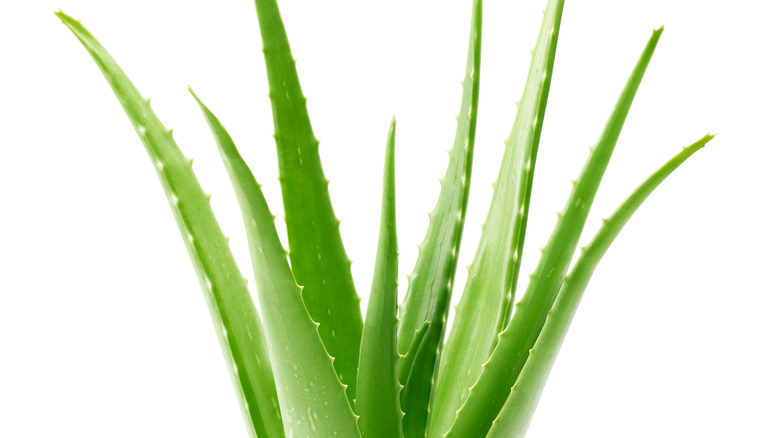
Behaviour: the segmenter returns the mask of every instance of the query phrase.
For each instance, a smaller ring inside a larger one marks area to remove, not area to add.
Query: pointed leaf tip
[[[208,196],[203,191],[186,158],[178,147],[168,129],[161,122],[150,106],[106,49],[81,23],[59,10],[55,13],[76,37],[96,63],[137,132],[158,173],[199,280],[223,351],[250,434],[257,437],[281,436],[283,430],[271,368],[265,349],[264,333],[260,319],[238,268],[208,202]]]
[[[600,260],[625,224],[653,191],[686,160],[705,145],[712,138],[708,135],[692,144],[676,155],[641,184],[615,211],[605,222],[587,246],[565,280],[552,308],[547,315],[545,324],[532,349],[528,360],[514,384],[501,412],[493,423],[487,437],[492,438],[511,436],[521,437],[525,435],[539,399],[553,365],[588,283]]]
[[[452,331],[443,347],[440,372],[437,378],[437,389],[432,408],[429,436],[440,437],[447,433],[455,420],[467,394],[476,381],[495,344],[509,317],[516,287],[526,227],[536,157],[552,75],[563,1],[553,0],[548,4],[542,20],[542,26],[534,49],[523,95],[516,104],[517,112],[512,129],[504,144],[504,153],[498,177],[493,185],[493,196],[481,239],[461,296],[459,311],[455,312]],[[463,436],[481,436],[477,432]]]
[[[334,367],[349,388],[348,399],[353,400],[363,321],[358,298],[352,277],[351,270],[331,201],[319,153],[319,139],[314,135],[300,82],[279,8],[276,0],[256,0],[255,4],[261,36],[274,122],[274,137],[277,151],[285,221],[290,251],[290,263],[296,280],[305,287],[303,296],[307,311],[320,323],[319,332],[327,351],[336,358]],[[335,338],[330,337],[331,330],[337,330],[342,336]]]
[[[397,317],[397,294],[398,260],[395,207],[395,167],[394,163],[395,125],[395,116],[389,126],[385,155],[380,228],[373,278],[362,338],[357,378],[357,387],[355,403],[355,413],[361,415],[358,423],[363,436],[402,437],[402,412],[400,402],[401,387],[398,366],[399,356],[396,343]]]

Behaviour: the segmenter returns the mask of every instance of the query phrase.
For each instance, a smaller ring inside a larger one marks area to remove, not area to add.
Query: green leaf
[[[402,361],[399,370],[399,379],[402,385],[401,398],[402,411],[405,406],[412,414],[411,418],[405,412],[403,421],[404,438],[424,436],[426,422],[428,413],[429,399],[432,387],[431,378],[434,372],[434,367],[438,353],[439,342],[436,334],[428,336],[429,329],[431,325],[430,321],[425,321],[420,329],[416,332],[411,345],[416,354],[408,360]],[[415,374],[411,372],[412,368],[416,370]]]
[[[168,199],[197,275],[207,302],[250,435],[260,437],[279,437],[282,431],[275,386],[265,348],[264,335],[260,320],[244,280],[234,260],[225,237],[220,229],[209,204],[209,197],[202,190],[192,170],[191,161],[186,159],[174,141],[170,130],[166,129],[151,109],[149,100],[144,99],[103,46],[76,20],[61,11],[55,13],[83,44],[104,75],[133,125],[154,165]]]
[[[418,395],[404,399],[415,403],[413,407],[402,401],[406,437],[411,438],[425,433],[435,371],[444,333],[461,240],[469,193],[477,117],[480,75],[482,28],[482,0],[474,0],[465,78],[462,83],[463,89],[455,139],[437,203],[430,216],[430,223],[413,272],[409,277],[409,287],[401,309],[398,340],[398,349],[402,356],[401,368],[409,370],[411,381],[419,381],[422,387],[406,387],[405,391],[414,390]],[[427,322],[428,327],[424,332],[424,356],[418,356],[423,350],[413,350],[415,336]]]
[[[341,381],[348,386],[348,396],[351,404],[354,398],[362,323],[359,301],[351,275],[351,264],[346,255],[331,202],[318,151],[319,142],[314,136],[301,87],[276,0],[255,0],[260,27],[274,121],[279,168],[279,179],[281,184],[290,250],[290,262],[297,282],[304,287],[303,297],[311,317],[319,323],[319,333],[329,354],[335,357],[334,365]]]
[[[402,437],[400,395],[401,387],[398,377],[397,325],[398,258],[398,247],[396,227],[395,188],[395,166],[394,162],[396,121],[393,117],[388,136],[386,150],[381,222],[374,274],[365,323],[363,330],[357,379],[357,391],[354,409],[359,416],[358,423],[363,437]]]
[[[403,422],[404,438],[421,438],[425,436],[429,413],[430,397],[433,391],[437,361],[440,349],[443,320],[430,322],[426,321],[421,328],[419,346],[409,366],[407,381],[402,381],[403,387],[401,394],[401,405],[404,412]],[[436,310],[443,314],[446,301],[439,301],[441,307]]]
[[[440,437],[449,429],[468,394],[468,390],[477,380],[483,363],[487,360],[495,345],[498,333],[505,327],[514,298],[528,215],[533,174],[551,80],[564,0],[550,0],[547,6],[529,70],[523,95],[517,106],[517,115],[506,146],[498,178],[494,186],[494,194],[474,260],[470,266],[464,291],[460,302],[456,307],[452,331],[444,347],[431,418],[430,437]]]
[[[416,332],[410,345],[410,351],[417,352],[422,344],[424,338],[430,325],[430,321],[426,321],[418,331]],[[399,381],[405,386],[408,381],[413,360],[405,360],[401,360],[399,368]],[[402,359],[406,357],[401,356]]]
[[[606,125],[599,140],[587,160],[554,229],[547,245],[543,250],[535,272],[531,276],[527,290],[516,306],[515,313],[505,330],[499,334],[498,342],[491,356],[483,366],[481,375],[469,392],[463,407],[459,410],[454,424],[446,437],[465,437],[484,436],[501,408],[526,361],[529,351],[535,343],[546,317],[556,297],[573,256],[590,208],[636,93],[662,32],[662,28],[654,32],[630,76]]]
[[[715,136],[707,135],[685,148],[641,184],[616,210],[603,224],[588,246],[582,248],[582,253],[564,282],[560,292],[546,319],[544,326],[507,400],[491,428],[487,438],[524,437],[550,372],[587,285],[597,265],[611,244],[634,213],[660,183],[685,161]]]
[[[211,128],[237,196],[246,228],[259,296],[260,306],[274,373],[279,390],[279,400],[286,435],[290,437],[330,434],[349,437],[358,437],[357,420],[346,397],[345,387],[338,379],[330,357],[317,333],[317,324],[311,319],[303,301],[300,286],[296,284],[274,225],[274,219],[257,182],[223,126],[193,92]]]

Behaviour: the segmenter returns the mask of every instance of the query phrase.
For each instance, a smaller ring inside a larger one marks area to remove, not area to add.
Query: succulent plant
[[[326,436],[359,437],[524,437],[554,361],[594,269],[623,226],[652,191],[681,164],[714,137],[706,135],[677,154],[636,188],[602,225],[589,244],[575,254],[591,206],[640,83],[664,28],[654,30],[573,187],[526,290],[517,302],[515,296],[523,253],[536,159],[551,81],[564,0],[549,0],[514,123],[506,145],[491,204],[459,304],[455,306],[451,332],[445,337],[468,200],[478,112],[482,33],[482,0],[474,0],[465,74],[456,135],[439,196],[402,304],[398,305],[398,251],[395,202],[395,118],[391,122],[386,147],[381,218],[373,281],[365,321],[361,314],[358,297],[336,219],[296,68],[276,0],[256,0],[272,107],[289,252],[283,246],[261,188],[222,123],[190,88],[212,131],[242,210],[260,303],[256,306],[191,165],[153,110],[102,45],[79,22],[62,12],[55,13],[87,49],[114,91],[150,157],[167,196],[206,298],[250,436],[261,437]]]

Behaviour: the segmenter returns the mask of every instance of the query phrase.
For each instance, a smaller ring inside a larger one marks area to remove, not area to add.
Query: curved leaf
[[[534,168],[551,81],[564,0],[550,0],[546,9],[529,70],[523,95],[517,106],[517,115],[505,151],[491,204],[474,260],[470,266],[463,295],[456,308],[452,330],[442,351],[441,368],[431,416],[430,437],[441,437],[452,425],[458,408],[462,405],[495,344],[498,333],[504,328],[514,297],[528,215]]]
[[[264,335],[259,317],[245,283],[210,207],[209,198],[203,191],[192,170],[191,161],[186,159],[174,141],[170,130],[166,129],[151,109],[148,99],[144,99],[104,47],[76,20],[61,11],[55,13],[82,43],[103,73],[133,125],[153,163],[170,204],[204,293],[250,435],[260,437],[279,437],[282,431],[275,386],[265,348]]]
[[[339,231],[339,223],[334,214],[318,151],[319,143],[313,133],[300,83],[276,0],[255,0],[260,27],[274,122],[279,168],[279,180],[281,184],[290,250],[290,262],[297,282],[304,287],[303,297],[311,317],[319,323],[319,333],[329,354],[335,357],[334,365],[341,381],[348,386],[348,399],[353,403],[362,327],[362,316],[351,272],[351,263],[347,257]]]
[[[542,253],[535,272],[531,276],[526,292],[516,306],[515,313],[505,330],[499,334],[497,344],[491,356],[483,366],[480,377],[469,391],[468,397],[460,410],[452,427],[445,437],[465,437],[484,436],[507,398],[511,388],[520,373],[545,321],[546,316],[556,297],[572,258],[590,208],[636,93],[662,32],[662,28],[654,31],[626,84],[605,126],[601,136],[586,162],[578,179],[574,182],[571,194]]]
[[[430,216],[430,223],[420,250],[414,271],[409,277],[409,287],[401,309],[398,339],[398,348],[402,356],[401,368],[409,371],[411,381],[418,381],[421,387],[405,387],[405,391],[415,391],[416,396],[402,398],[402,408],[404,412],[404,430],[407,438],[421,437],[425,432],[440,348],[443,341],[446,321],[459,252],[469,193],[478,108],[481,55],[482,27],[482,0],[474,0],[465,78],[462,83],[463,90],[454,143],[445,175],[441,182],[441,191],[435,207]],[[424,350],[413,350],[415,337],[427,322],[428,327],[424,332]]]
[[[546,319],[544,326],[534,346],[529,352],[529,356],[501,411],[493,423],[487,438],[501,438],[511,436],[521,438],[525,436],[545,384],[572,320],[593,272],[606,251],[633,214],[658,185],[686,160],[713,138],[712,134],[708,135],[684,149],[640,185],[616,210],[603,224],[588,246],[582,248],[582,253],[564,282],[560,292]]]
[[[221,123],[193,92],[212,130],[239,202],[247,234],[263,320],[267,335],[267,342],[278,390],[279,401],[286,435],[292,437],[328,434],[349,437],[359,437],[356,418],[346,398],[345,386],[338,379],[330,357],[317,333],[317,324],[310,318],[301,295],[301,287],[296,284],[274,225],[274,219],[257,182]]]

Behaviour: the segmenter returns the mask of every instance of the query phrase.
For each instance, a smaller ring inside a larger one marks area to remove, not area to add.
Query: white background
[[[0,285],[0,436],[9,437],[242,437],[246,434],[208,313],[169,207],[142,146],[100,73],[79,43],[50,12],[59,8],[80,19],[107,46],[168,126],[196,168],[245,275],[251,274],[238,208],[208,129],[186,88],[189,83],[223,121],[261,182],[273,210],[281,216],[271,118],[253,1],[138,0],[134,2],[45,0],[6,3],[0,28]],[[529,437],[780,437],[779,321],[778,142],[778,4],[773,1],[572,1],[566,6],[540,152],[522,274],[529,274],[577,173],[652,29],[664,24],[666,30],[637,97],[585,231],[585,239],[631,189],[678,150],[710,131],[720,135],[659,187],[624,230],[594,276],[539,407]],[[315,130],[322,143],[322,158],[358,289],[365,296],[370,284],[378,218],[384,137],[392,114],[398,116],[398,215],[403,275],[411,271],[445,167],[460,97],[471,2],[467,0],[399,0],[391,2],[283,0],[281,4]],[[542,0],[486,2],[484,9],[483,84],[471,198],[457,285],[459,290],[489,203],[504,139],[508,135],[541,19]]]

